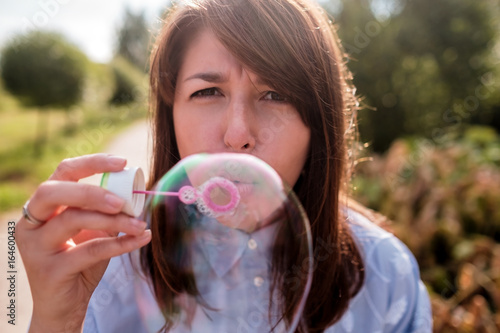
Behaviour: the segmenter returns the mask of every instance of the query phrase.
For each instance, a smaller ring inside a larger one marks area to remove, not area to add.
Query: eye
[[[216,88],[208,88],[201,90],[197,91],[190,96],[191,98],[202,97],[220,96],[222,95],[218,89]]]
[[[279,102],[288,102],[288,98],[274,91],[267,91],[262,99],[267,100]]]

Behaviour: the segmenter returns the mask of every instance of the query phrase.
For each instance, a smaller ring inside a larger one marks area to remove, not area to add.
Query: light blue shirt
[[[264,260],[271,249],[275,226],[269,226],[250,234],[233,229],[221,228],[205,219],[204,227],[207,232],[195,239],[195,245],[202,255],[193,264],[196,275],[204,277],[197,280],[197,287],[204,300],[219,311],[211,311],[198,305],[191,318],[181,316],[180,321],[170,332],[269,332],[268,316],[269,296],[269,260]],[[405,245],[390,233],[375,225],[358,213],[349,210],[349,225],[363,257],[365,266],[365,281],[360,291],[351,301],[348,309],[339,322],[327,329],[326,333],[377,333],[388,332],[395,333],[418,332],[427,333],[432,331],[432,317],[428,293],[420,279],[418,266],[414,257]],[[104,276],[91,298],[84,324],[84,333],[143,332],[156,332],[164,325],[164,319],[153,295],[152,288],[147,279],[132,268],[130,257],[126,254],[112,259]],[[334,251],[334,245],[325,240],[317,241],[327,251]],[[197,304],[189,295],[179,299],[180,304]],[[138,268],[138,250],[131,255]]]

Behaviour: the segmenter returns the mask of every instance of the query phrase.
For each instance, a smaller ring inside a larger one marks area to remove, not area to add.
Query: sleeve
[[[127,265],[123,263],[124,257],[118,257],[112,258],[104,275],[91,297],[84,322],[83,333],[111,333],[115,332],[126,333],[128,332],[133,333],[146,331],[140,316],[134,286],[134,280],[137,278],[127,270]]]
[[[391,333],[427,333],[432,332],[432,316],[429,296],[425,286],[420,278],[419,268],[416,259],[408,248],[399,240],[395,237],[389,237],[379,243],[373,257],[378,263],[380,271],[389,281],[388,297],[384,314],[382,319],[385,321],[384,332]]]

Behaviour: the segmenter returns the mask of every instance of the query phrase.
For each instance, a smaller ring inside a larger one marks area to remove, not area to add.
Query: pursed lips
[[[237,180],[231,180],[236,186],[240,194],[240,196],[246,196],[252,193],[255,187],[255,185],[258,185],[254,182],[248,182]]]

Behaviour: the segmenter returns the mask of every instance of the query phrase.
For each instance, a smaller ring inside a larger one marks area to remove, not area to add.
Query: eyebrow
[[[222,73],[218,72],[201,72],[190,76],[183,81],[185,82],[194,79],[200,79],[208,82],[215,83],[219,83],[227,81],[227,79]]]
[[[227,81],[228,80],[226,76],[219,72],[201,72],[192,75],[185,79],[184,82],[194,79],[199,79],[212,83],[222,83]],[[257,77],[256,80],[255,85],[260,86],[269,86],[266,82],[259,77]]]

